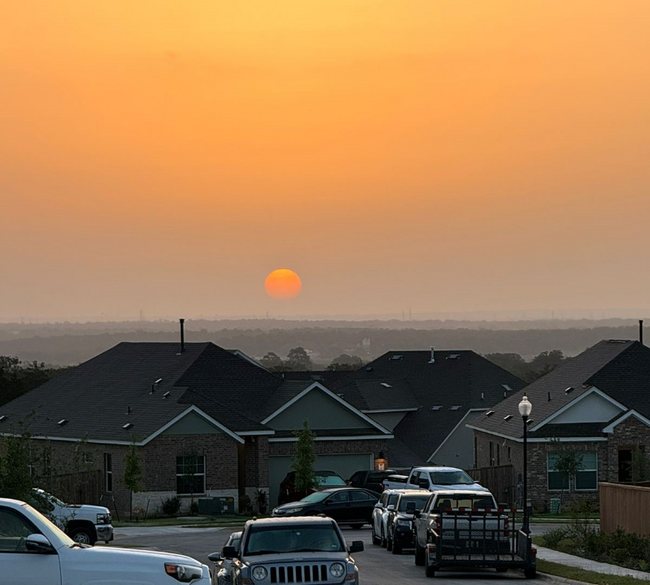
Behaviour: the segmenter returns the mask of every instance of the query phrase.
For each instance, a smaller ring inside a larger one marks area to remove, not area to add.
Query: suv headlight
[[[190,582],[195,579],[200,579],[203,575],[202,567],[189,566],[173,563],[165,563],[164,567],[166,574],[181,582]]]
[[[411,524],[409,520],[405,519],[398,519],[396,523],[398,526],[409,527]]]
[[[257,566],[252,569],[252,573],[251,573],[254,580],[259,581],[265,580],[268,574],[268,573],[265,567],[261,566]]]
[[[333,577],[338,578],[342,577],[345,572],[345,568],[343,564],[339,563],[335,563],[330,566],[330,573],[331,573]]]
[[[110,514],[102,513],[98,514],[97,515],[97,519],[96,524],[110,524],[111,520],[111,518]]]

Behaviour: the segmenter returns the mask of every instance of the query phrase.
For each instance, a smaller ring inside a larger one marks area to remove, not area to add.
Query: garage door
[[[315,465],[315,470],[330,470],[339,474],[342,478],[347,480],[355,471],[372,469],[374,464],[373,453],[364,453],[362,454],[321,455],[317,457]],[[270,487],[269,502],[272,507],[277,505],[279,493],[279,485],[284,478],[291,469],[291,457],[272,456],[269,460],[269,477]]]

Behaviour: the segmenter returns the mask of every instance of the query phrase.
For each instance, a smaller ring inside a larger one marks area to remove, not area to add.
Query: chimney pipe
[[[185,350],[184,326],[185,319],[181,318],[180,320],[179,318],[180,326],[180,343],[181,341],[180,349],[180,353],[183,353]]]
[[[433,346],[430,347],[431,352],[431,356],[429,362],[427,362],[431,364],[435,363],[435,347]]]
[[[639,320],[639,341],[643,346],[644,341],[643,340],[643,320]]]

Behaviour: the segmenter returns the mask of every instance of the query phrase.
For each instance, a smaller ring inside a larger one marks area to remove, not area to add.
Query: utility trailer
[[[536,550],[532,545],[531,536],[516,526],[518,515],[523,514],[522,510],[503,508],[481,509],[447,508],[437,510],[427,536],[427,542],[424,554],[425,573],[427,577],[434,577],[437,570],[449,567],[493,567],[499,572],[504,572],[510,569],[523,569],[526,578],[534,578],[536,574]]]

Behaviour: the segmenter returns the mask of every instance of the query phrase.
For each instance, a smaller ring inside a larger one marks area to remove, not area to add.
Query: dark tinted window
[[[399,511],[406,511],[409,502],[415,503],[415,510],[421,510],[429,498],[428,494],[423,495],[405,495],[400,498],[398,508]]]
[[[399,497],[399,494],[390,494],[388,498],[388,500],[387,505],[396,504],[397,501]]]
[[[0,508],[0,552],[26,552],[25,539],[31,534],[39,532],[29,520],[13,510]]]
[[[372,497],[368,492],[362,491],[354,491],[350,493],[352,501],[367,501],[374,500],[377,498]]]
[[[337,502],[345,502],[349,501],[349,491],[347,490],[342,490],[332,494],[328,499],[328,501]]]

